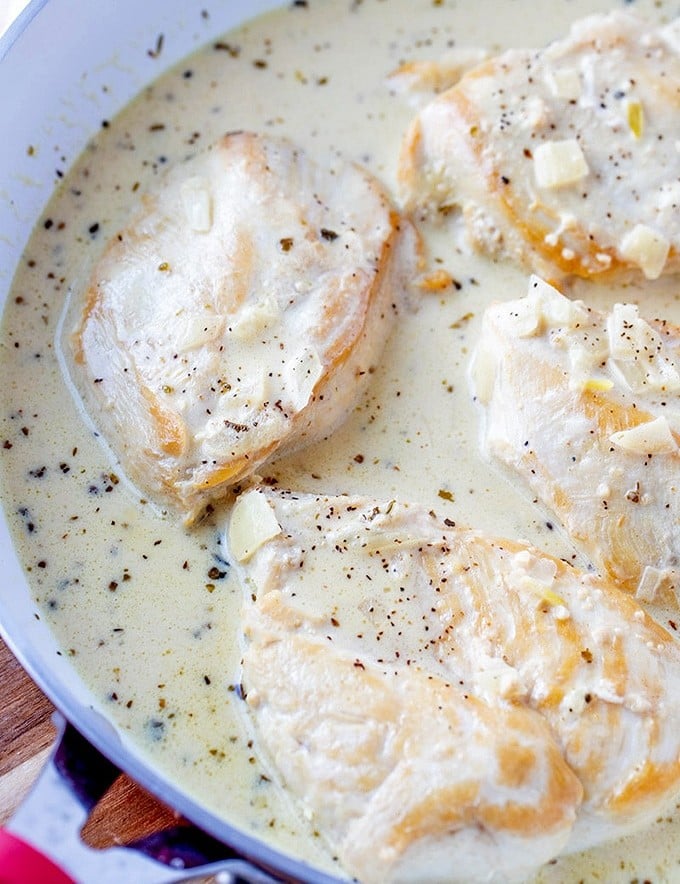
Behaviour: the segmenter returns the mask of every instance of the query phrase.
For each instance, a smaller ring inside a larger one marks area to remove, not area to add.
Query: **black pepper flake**
[[[293,246],[294,242],[293,237],[285,237],[280,239],[279,243],[282,251],[285,252],[289,252]]]
[[[30,511],[27,507],[20,507],[17,512],[21,517],[24,523],[26,530],[30,533],[34,533],[36,529],[35,523],[33,519],[32,515]]]
[[[162,33],[158,35],[154,49],[147,50],[147,55],[151,58],[158,58],[161,54],[164,43],[164,36]]]
[[[236,423],[226,419],[223,420],[224,426],[234,430],[235,431],[240,433],[244,432],[248,432],[251,428],[246,424]]]
[[[4,450],[8,450],[12,448],[12,443],[8,440],[4,440],[3,445]]]
[[[100,226],[98,222],[96,222],[89,226],[88,231],[91,236],[95,236],[99,230]]]
[[[292,4],[291,5],[292,8],[308,8],[308,0],[293,0]]]
[[[337,239],[339,235],[335,231],[325,228],[321,228],[320,233],[322,238],[327,241],[331,242]]]
[[[242,683],[236,683],[229,686],[228,691],[235,693],[238,698],[242,700],[245,700],[247,696],[247,693]]]
[[[213,48],[218,51],[222,51],[226,52],[233,58],[237,58],[240,54],[241,50],[239,46],[236,46],[232,44],[221,41],[215,42]]]
[[[640,488],[640,483],[641,482],[637,481],[634,487],[627,491],[625,496],[628,501],[632,503],[639,503],[641,499]]]

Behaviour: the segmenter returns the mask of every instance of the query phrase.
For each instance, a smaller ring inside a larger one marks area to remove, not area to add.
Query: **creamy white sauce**
[[[571,19],[616,5],[606,0],[446,2],[427,0],[366,0],[357,3],[310,0],[307,7],[285,7],[212,44],[165,75],[105,127],[72,168],[39,221],[17,274],[4,318],[0,356],[2,390],[0,466],[4,504],[41,613],[108,715],[142,747],[150,760],[211,809],[277,847],[340,874],[330,854],[276,784],[276,776],[256,751],[234,687],[239,679],[238,623],[241,591],[231,576],[222,542],[224,510],[191,532],[157,514],[123,479],[78,406],[58,361],[59,322],[71,293],[63,329],[69,330],[90,267],[145,188],[162,170],[230,130],[243,128],[286,135],[301,143],[319,162],[337,154],[363,162],[393,190],[399,140],[414,110],[387,90],[384,77],[404,60],[436,58],[453,48],[540,45],[564,33]],[[365,397],[332,439],[273,464],[262,472],[283,486],[311,492],[363,493],[423,502],[452,519],[498,535],[526,538],[552,553],[579,560],[568,541],[526,497],[478,455],[478,417],[469,394],[466,372],[484,306],[493,299],[518,297],[526,291],[527,275],[517,268],[471,256],[440,231],[426,230],[431,265],[447,269],[460,286],[438,294],[424,294],[418,312],[403,314]],[[667,817],[639,836],[549,865],[540,881],[668,881],[680,878],[680,818]],[[623,292],[582,287],[578,293],[597,306],[641,298],[645,314],[680,318],[673,281]],[[658,21],[670,17],[673,5],[641,0],[632,7]]]

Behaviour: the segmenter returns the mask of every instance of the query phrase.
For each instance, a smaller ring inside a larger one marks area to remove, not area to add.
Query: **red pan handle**
[[[25,841],[5,830],[0,829],[0,884],[48,884],[75,884],[74,880],[52,861]]]

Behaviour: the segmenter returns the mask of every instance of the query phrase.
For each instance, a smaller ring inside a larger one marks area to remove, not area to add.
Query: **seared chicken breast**
[[[402,146],[399,174],[408,208],[450,216],[454,207],[461,210],[471,243],[487,253],[509,257],[550,278],[572,275],[600,279],[634,273],[651,279],[680,268],[680,153],[677,148],[680,105],[680,18],[662,28],[653,28],[633,15],[615,12],[578,21],[567,37],[541,50],[511,50],[477,67],[423,109],[408,130]]]
[[[438,60],[413,60],[405,62],[389,74],[386,80],[386,84],[392,94],[402,97],[410,105],[419,109],[439,94],[454,86],[468,70],[474,68],[489,57],[489,53],[482,49],[460,47],[450,50]]]
[[[348,872],[362,881],[520,881],[561,851],[580,849],[632,830],[652,820],[680,790],[680,699],[675,688],[680,672],[680,653],[674,640],[626,595],[601,578],[578,570],[527,545],[456,528],[423,507],[354,497],[320,497],[254,488],[236,501],[227,538],[245,585],[243,681],[249,715],[260,744],[281,779],[339,855]]]
[[[350,163],[323,169],[291,142],[243,132],[227,135],[207,151],[174,168],[143,200],[142,209],[110,243],[96,265],[73,342],[78,380],[94,422],[134,484],[155,501],[192,519],[201,509],[275,453],[311,442],[329,432],[343,419],[380,354],[400,297],[399,242],[400,221],[382,187],[368,172]]]
[[[541,503],[560,520],[576,544],[602,574],[646,601],[680,590],[680,329],[662,320],[646,321],[634,304],[616,304],[608,315],[588,308],[581,302],[569,300],[537,278],[532,279],[527,297],[492,306],[485,313],[481,336],[473,361],[472,384],[483,410],[483,446],[488,456],[509,468]]]

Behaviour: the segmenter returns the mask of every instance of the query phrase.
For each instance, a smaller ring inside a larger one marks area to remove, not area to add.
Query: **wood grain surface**
[[[0,826],[5,823],[24,798],[46,761],[55,733],[51,722],[52,706],[24,671],[4,643],[0,639]]]

